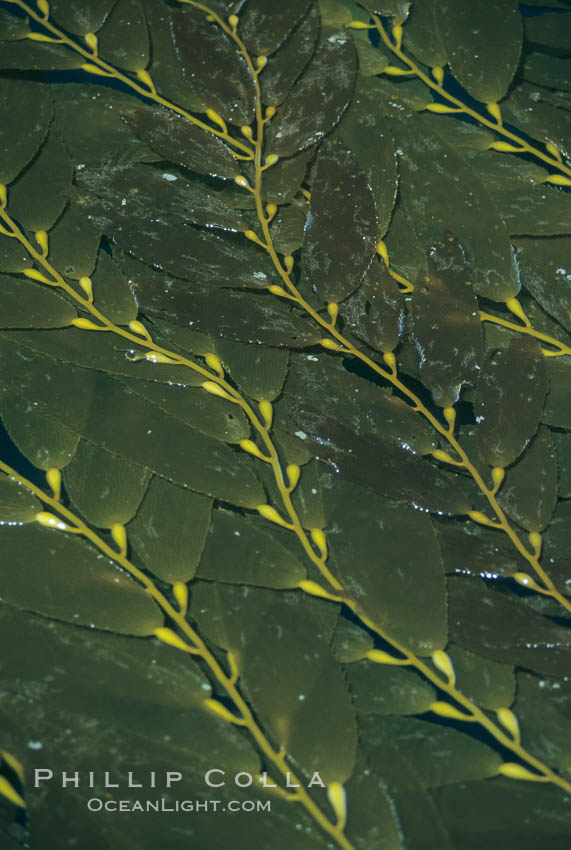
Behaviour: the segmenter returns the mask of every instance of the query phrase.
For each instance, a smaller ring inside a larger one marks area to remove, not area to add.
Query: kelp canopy
[[[559,0],[520,9],[513,1],[353,0],[210,0],[3,0],[0,6],[0,414],[4,430],[0,484],[1,607],[0,826],[4,847],[208,850],[213,847],[313,850],[568,850],[571,743],[568,622],[571,589],[570,246],[571,11]],[[91,797],[102,801],[162,799],[165,812],[90,812]],[[226,784],[213,790],[203,779],[209,769],[225,771]],[[36,768],[53,770],[55,780],[33,787]],[[79,773],[82,782],[62,787],[61,772]],[[171,789],[160,780],[170,770],[184,775]]]

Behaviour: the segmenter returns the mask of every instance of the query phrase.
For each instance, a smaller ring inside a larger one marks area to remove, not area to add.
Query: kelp
[[[0,828],[4,845],[46,850],[71,842],[89,848],[281,847],[386,850],[568,848],[570,603],[569,214],[567,6],[555,2],[535,17],[515,4],[409,2],[176,0],[6,0],[0,3],[0,408],[3,438],[0,466],[0,622],[3,686],[0,698]],[[86,808],[88,799],[113,802],[159,800],[164,809],[104,818]],[[80,772],[80,786],[34,785],[35,768]],[[157,787],[167,770],[182,772],[180,785]],[[209,769],[225,772],[222,786],[205,784]]]

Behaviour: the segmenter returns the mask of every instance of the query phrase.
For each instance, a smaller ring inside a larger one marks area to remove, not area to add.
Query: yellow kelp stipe
[[[85,293],[87,297],[87,301],[91,304],[93,301],[93,288],[91,279],[87,276],[82,276],[79,280],[79,284],[82,289]]]
[[[131,331],[143,337],[147,340],[151,340],[149,333],[145,326],[138,320],[135,319],[130,321],[128,326]]]
[[[291,464],[287,466],[286,471],[287,476],[289,485],[288,486],[288,490],[290,493],[294,490],[298,483],[300,478],[301,471],[300,467],[296,464]]]
[[[469,518],[478,523],[484,525],[495,528],[501,528],[501,525],[491,520],[482,513],[483,512],[473,510],[468,513]]]
[[[240,725],[244,725],[245,721],[243,718],[235,715],[231,712],[220,702],[214,699],[206,699],[203,703],[208,710],[230,723]]]
[[[317,528],[312,528],[310,534],[313,542],[319,550],[322,560],[326,560],[328,552],[326,538],[324,533],[321,529]]]
[[[207,117],[214,123],[218,125],[224,133],[227,133],[227,126],[225,122],[219,114],[210,108],[206,110]]]
[[[339,830],[343,830],[346,824],[347,814],[346,793],[343,785],[339,782],[334,781],[329,784],[327,788],[327,796],[336,815],[337,821],[337,826]]]
[[[541,590],[539,586],[535,581],[529,574],[522,572],[517,572],[511,575],[511,576],[516,582],[522,586],[526,587],[531,590],[539,591]]]
[[[52,490],[54,498],[59,501],[61,493],[61,483],[62,479],[60,470],[54,467],[51,467],[46,472],[46,479],[49,485]]]
[[[41,249],[42,256],[45,257],[48,255],[49,247],[48,233],[44,230],[39,230],[35,232],[35,237]]]
[[[432,456],[437,460],[455,465],[459,465],[459,462],[453,459],[450,454],[445,451],[441,449],[436,449],[431,452]]]
[[[156,88],[149,73],[143,69],[139,69],[136,73],[138,79],[154,94],[156,93]]]
[[[265,504],[256,506],[261,516],[267,520],[286,528],[292,529],[294,527],[285,521],[272,506]]]
[[[517,299],[512,297],[507,299],[505,303],[507,308],[516,316],[527,326],[530,328],[531,324],[520,303]]]
[[[454,686],[456,679],[454,668],[450,657],[443,650],[437,650],[432,653],[432,660],[435,666],[447,677],[449,685]]]
[[[0,761],[4,761],[16,774],[21,782],[24,783],[25,775],[24,767],[18,759],[10,753],[8,751],[0,749]]]
[[[50,8],[49,3],[45,0],[37,0],[38,9],[46,20],[49,16],[50,12]]]
[[[97,37],[94,33],[90,32],[84,35],[84,39],[88,47],[93,52],[94,56],[97,56],[98,50],[98,41]]]
[[[338,304],[333,302],[329,302],[327,306],[327,310],[329,315],[331,319],[332,328],[335,324],[338,316],[339,310]]]
[[[264,421],[265,430],[269,430],[272,424],[273,418],[273,406],[269,400],[264,399],[259,402],[259,409],[262,417]]]
[[[162,642],[168,645],[188,653],[195,653],[198,651],[190,646],[172,630],[166,627],[159,627],[154,630],[153,634]]]
[[[235,399],[221,387],[216,383],[212,381],[207,381],[202,384],[202,388],[211,394],[218,396],[232,402],[235,402]]]
[[[127,536],[125,526],[120,523],[116,523],[111,526],[111,534],[114,541],[117,544],[120,554],[125,555],[127,551]]]
[[[427,710],[432,711],[440,716],[452,719],[456,719],[466,721],[472,721],[474,720],[473,716],[465,714],[449,703],[441,701],[437,701],[430,704]]]
[[[505,762],[498,768],[498,774],[511,778],[530,781],[536,781],[540,782],[549,781],[548,777],[533,773],[519,764],[510,762]]]
[[[5,777],[0,776],[0,795],[7,799],[12,803],[22,808],[26,808],[26,803]]]
[[[541,182],[552,184],[558,186],[571,187],[571,179],[563,175],[553,174],[555,175],[550,175]]]
[[[485,105],[490,115],[497,121],[498,125],[502,126],[502,118],[501,111],[499,105],[495,102],[489,102]]]
[[[223,367],[222,362],[216,354],[210,353],[205,355],[205,359],[206,363],[212,370],[216,372],[219,377],[224,377],[224,371]]]
[[[78,328],[83,330],[96,331],[105,331],[109,328],[96,324],[90,320],[82,317],[78,317],[73,319],[70,324]]]
[[[298,587],[304,592],[310,595],[315,596],[337,602],[342,600],[337,596],[329,592],[316,582],[309,580],[304,580],[299,583]]]
[[[497,710],[497,717],[500,722],[510,733],[516,743],[520,743],[520,733],[518,721],[514,713],[509,708],[502,707]]]
[[[406,659],[397,658],[382,650],[373,649],[366,652],[365,658],[375,663],[402,666],[410,665],[410,661]]]
[[[80,70],[84,71],[91,74],[106,77],[110,77],[114,76],[113,73],[105,71],[98,66],[92,63],[85,63],[80,66]]]
[[[27,277],[33,280],[43,283],[56,286],[59,285],[56,281],[51,281],[44,275],[36,269],[23,269],[21,273]]]
[[[529,541],[535,553],[536,557],[539,557],[542,547],[542,537],[540,533],[533,531],[528,536]]]
[[[494,141],[488,146],[488,150],[495,150],[501,152],[514,153],[518,153],[525,152],[526,148],[521,146],[516,146],[512,144],[506,142],[500,141]]]
[[[491,471],[491,475],[493,484],[493,492],[496,493],[501,485],[504,479],[505,475],[505,470],[501,467],[493,467]]]
[[[177,361],[159,352],[151,351],[145,352],[144,358],[150,362],[157,364],[177,365]]]
[[[181,582],[175,582],[173,585],[173,594],[178,605],[180,613],[184,616],[187,614],[189,596],[187,584]]]
[[[438,114],[446,114],[459,113],[465,111],[461,108],[455,107],[450,107],[440,103],[429,103],[423,108],[426,110]]]
[[[65,531],[69,531],[73,530],[70,526],[65,523],[62,519],[51,513],[42,511],[36,514],[35,517],[36,522],[45,527]]]
[[[337,344],[337,343],[330,339],[325,338],[319,340],[319,344],[323,347],[327,349],[332,351],[341,350],[341,346]]]
[[[245,439],[241,440],[239,444],[242,449],[253,456],[259,459],[268,463],[271,463],[271,458],[264,455],[258,447],[251,439]]]

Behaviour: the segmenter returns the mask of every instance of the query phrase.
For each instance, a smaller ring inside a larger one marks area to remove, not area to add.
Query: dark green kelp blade
[[[176,46],[172,36],[172,15],[178,10],[156,0],[143,0],[147,22],[152,36],[152,52],[150,65],[147,69],[157,89],[162,96],[178,106],[194,112],[205,112],[208,107],[203,101],[204,91],[188,84],[183,67],[179,60]]]
[[[571,115],[565,107],[566,101],[565,96],[562,102],[557,99],[557,94],[537,86],[524,82],[512,88],[502,104],[504,119],[509,121],[537,140],[550,143],[568,157],[571,152],[570,143]]]
[[[0,81],[0,111],[4,117],[0,131],[0,182],[5,183],[11,182],[32,158],[42,143],[48,130],[53,108],[49,99],[40,95],[39,83],[9,78],[5,78]]]
[[[62,469],[70,463],[77,449],[80,438],[78,434],[62,425],[51,417],[39,412],[24,399],[15,393],[4,390],[0,397],[0,414],[2,423],[10,438],[22,454],[37,468],[46,471],[51,468]]]
[[[213,513],[198,571],[198,577],[210,581],[218,581],[233,584],[254,585],[271,588],[296,588],[306,576],[305,569],[297,557],[269,534],[267,524],[247,519],[234,512],[218,508]]]
[[[448,475],[414,452],[409,448],[370,435],[356,436],[345,426],[324,414],[308,408],[299,408],[291,408],[291,413],[308,438],[313,441],[316,456],[332,465],[341,477],[399,501],[404,501],[417,509],[445,514],[466,514],[471,510],[470,503]]]
[[[481,706],[488,709],[495,710],[512,704],[516,694],[516,682],[513,665],[497,662],[464,649],[454,644],[449,644],[446,651],[453,663],[458,682],[462,683],[460,689],[462,693]]]
[[[322,147],[313,184],[302,255],[304,270],[309,282],[323,301],[337,303],[350,295],[359,285],[375,254],[378,231],[378,220],[374,198],[365,175],[351,151],[339,142],[326,142]]]
[[[239,126],[250,124],[254,117],[256,91],[253,78],[243,57],[237,51],[236,46],[215,22],[208,21],[208,16],[204,11],[185,4],[182,8],[173,9],[171,13],[171,30],[180,63],[188,84],[204,99],[206,105],[228,121]]]
[[[233,156],[229,148],[217,137],[172,111],[157,107],[145,107],[125,116],[125,121],[143,141],[164,158],[199,173],[231,179],[240,173],[238,162]]]
[[[391,752],[397,751],[399,755],[409,766],[419,784],[427,789],[446,785],[454,780],[458,781],[479,778],[489,778],[496,775],[502,758],[492,747],[461,730],[433,723],[427,718],[378,717],[363,720],[363,727],[369,731],[368,745],[372,749],[380,749],[376,757],[386,765],[384,772],[393,791],[412,791],[415,783],[412,777],[392,763],[387,765]]]
[[[342,304],[341,313],[348,327],[354,335],[375,349],[382,352],[391,352],[397,347],[403,328],[405,316],[405,302],[397,284],[384,264],[374,262],[366,273],[360,289]]]
[[[527,449],[514,465],[507,472],[498,499],[502,507],[510,517],[529,532],[541,532],[551,520],[556,505],[558,492],[558,468],[556,450],[549,428],[541,425],[539,431]]]
[[[178,169],[157,168],[137,163],[124,168],[86,168],[76,177],[76,183],[85,194],[81,199],[84,207],[89,208],[89,201],[97,198],[104,209],[116,209],[119,203],[122,216],[141,223],[150,217],[151,210],[154,219],[173,224],[191,224],[208,228],[218,228],[235,231],[245,231],[248,226],[239,211],[228,207],[221,195],[201,178],[195,176],[190,180],[184,177]]]
[[[272,401],[280,395],[287,372],[289,363],[289,351],[275,347],[263,349],[255,345],[240,343],[221,338],[215,341],[215,351],[221,359],[223,364],[236,384],[250,397],[259,401],[266,399]]]
[[[60,26],[76,35],[83,36],[89,32],[96,32],[101,26],[114,4],[112,0],[91,0],[87,4],[80,0],[53,0],[50,4],[50,11],[54,19]]]
[[[64,471],[64,483],[74,505],[89,522],[100,527],[109,528],[116,523],[125,524],[135,515],[144,496],[150,479],[150,473],[145,467],[134,464],[119,455],[110,452],[103,448],[81,440],[73,459]]]
[[[497,102],[506,94],[518,66],[522,46],[523,26],[517,4],[511,0],[497,0],[492,4],[484,0],[474,0],[462,10],[451,0],[438,1],[430,0],[440,37],[454,75],[473,97],[484,102]]]
[[[146,69],[150,58],[150,36],[147,25],[144,9],[140,0],[118,0],[111,10],[98,34],[98,51],[107,62],[133,72]]]
[[[240,342],[264,343],[280,347],[302,348],[316,342],[320,334],[306,322],[270,295],[243,293],[233,290],[218,291],[199,286],[189,286],[180,281],[171,281],[161,289],[157,288],[150,275],[137,279],[135,291],[142,312],[148,315],[166,319],[178,325]]]
[[[235,404],[209,394],[198,388],[205,376],[195,373],[197,386],[175,385],[171,382],[147,380],[139,376],[136,368],[131,371],[131,376],[118,376],[119,380],[126,388],[160,408],[164,413],[205,434],[227,443],[237,443],[250,435],[250,426],[242,410],[236,408]]]
[[[512,249],[507,229],[484,185],[467,160],[446,141],[446,131],[439,116],[437,123],[426,117],[414,115],[407,120],[393,125],[396,148],[402,151],[399,161],[401,198],[406,212],[425,250],[446,231],[452,232],[463,246],[473,273],[475,290],[479,295],[500,301],[516,296],[519,290],[519,282],[512,256]]]
[[[522,283],[542,307],[569,331],[571,331],[571,305],[569,301],[569,283],[571,279],[571,238],[527,239],[523,238],[515,240],[515,245],[522,278]]]
[[[91,225],[107,235],[122,248],[153,267],[165,270],[177,276],[203,283],[232,286],[268,286],[272,267],[269,261],[258,248],[238,234],[222,237],[187,224],[180,217],[176,219],[166,214],[148,215],[153,206],[152,193],[148,195],[149,205],[138,199],[136,189],[123,195],[111,190],[100,197],[93,189],[76,189],[76,201],[84,211]]]
[[[187,582],[194,576],[202,554],[210,522],[212,499],[154,475],[136,516],[127,527],[128,537],[138,555],[155,575],[165,582]]]
[[[485,813],[486,850],[501,850],[508,846],[517,846],[518,850],[534,850],[542,843],[556,850],[566,850],[568,843],[569,810],[559,794],[546,784],[535,782],[516,782],[511,779],[497,778],[492,780],[462,782],[443,786],[432,795],[440,817],[446,822],[449,834],[453,837],[455,847],[478,850],[484,814]]]
[[[435,699],[435,691],[431,684],[427,683],[416,671],[396,666],[378,664],[366,659],[346,666],[346,674],[357,710],[361,714],[397,715],[422,714]]]
[[[377,436],[422,455],[430,453],[437,445],[433,431],[426,422],[414,413],[413,409],[400,398],[349,371],[338,359],[331,358],[328,354],[304,354],[300,352],[291,355],[283,402],[289,404],[293,398],[296,402],[294,409],[315,409],[316,399],[321,399],[328,415],[334,411],[336,420],[350,429],[354,437],[366,434]]]
[[[97,262],[101,235],[91,227],[79,208],[73,202],[69,202],[58,220],[50,230],[49,241],[50,263],[67,277],[77,280],[84,276],[90,277],[94,272]],[[107,253],[103,252],[109,261],[111,267],[112,261]]]
[[[31,522],[42,509],[42,504],[34,495],[19,482],[3,473],[0,477],[0,524]]]
[[[333,573],[349,591],[365,614],[394,638],[413,651],[422,655],[443,647],[447,642],[447,624],[445,600],[445,578],[436,536],[428,515],[349,481],[339,480],[334,473],[324,472],[321,479],[326,520],[325,529],[331,553]]]
[[[131,114],[135,108],[132,98],[126,93],[93,83],[88,85],[70,82],[63,86],[54,85],[49,91],[55,103],[55,125],[61,134],[73,162],[76,175],[85,167],[124,166],[133,161],[157,161],[158,155],[130,130],[123,119],[124,115]]]
[[[548,386],[548,375],[546,363],[537,340],[524,336],[512,340],[508,349],[491,350],[483,364],[477,388],[475,408],[479,454],[492,466],[504,467],[516,460],[535,433],[542,417],[545,398]]]
[[[31,328],[35,327],[54,328],[68,326],[77,314],[76,309],[68,302],[63,299],[53,290],[26,279],[4,275],[0,275],[0,325],[4,328]]]
[[[304,200],[303,205],[295,203],[282,208],[272,223],[271,228],[272,241],[276,251],[285,255],[291,255],[302,246],[304,239],[304,234],[307,216],[307,210]]]
[[[571,656],[571,640],[568,629],[502,593],[492,590],[480,579],[462,576],[448,578],[449,631],[451,640],[462,647],[498,662],[514,664],[548,676],[567,677]]]
[[[159,408],[138,395],[129,391],[119,382],[101,372],[61,364],[10,343],[2,342],[0,364],[2,379],[7,388],[13,389],[41,413],[47,413],[61,424],[92,442],[183,486],[233,503],[253,507],[264,501],[263,491],[248,461],[219,441],[202,433],[167,415]],[[26,358],[27,366],[25,383],[14,368],[22,352]]]
[[[280,46],[279,52],[273,56],[271,61],[265,69],[261,79],[261,89],[262,101],[268,105],[278,106],[283,101],[313,55],[319,31],[320,23],[319,13],[316,5],[312,5],[307,15],[284,44]]]
[[[300,598],[298,594],[251,587],[240,587],[203,582],[196,586],[191,605],[192,615],[213,639],[233,653],[249,696],[257,706],[258,714],[279,744],[283,745],[308,776],[318,769],[325,783],[346,781],[352,773],[356,746],[355,714],[342,672],[333,654],[322,625],[311,613],[323,605],[322,601]],[[327,700],[329,711],[323,713],[323,699]],[[259,617],[260,610],[267,612],[264,618]]]
[[[568,704],[570,691],[568,682],[548,681],[525,671],[519,671],[517,677],[517,700],[514,707],[522,733],[526,738],[530,750],[544,760],[566,771],[571,759],[571,719],[568,712]]]
[[[265,174],[261,190],[263,199],[268,202],[282,204],[293,199],[298,192],[307,172],[308,166],[314,155],[315,149],[311,148],[299,152],[291,156],[280,159]]]
[[[277,4],[272,0],[249,0],[240,16],[239,25],[240,35],[248,49],[253,55],[264,56],[271,54],[281,45],[306,14],[312,0],[290,0],[286,3]]]
[[[363,628],[353,623],[340,613],[333,638],[333,649],[338,660],[344,663],[351,664],[357,661],[364,659],[368,651],[374,647],[374,641],[371,635]]]
[[[433,244],[427,253],[428,273],[419,272],[411,302],[412,333],[420,355],[420,375],[425,386],[431,390],[434,402],[442,407],[452,406],[457,401],[462,384],[475,382],[478,376],[482,347],[481,323],[478,312],[478,303],[462,249],[454,238],[449,233],[444,239]]]
[[[396,199],[398,181],[396,157],[391,129],[380,107],[381,97],[376,84],[377,79],[365,79],[359,76],[351,103],[336,132],[347,146],[351,149],[364,172],[374,195],[379,221],[378,237],[382,239],[387,229]]]
[[[556,187],[543,182],[549,175],[545,169],[529,162],[516,162],[506,157],[497,157],[493,151],[468,152],[470,162],[487,189],[510,234],[546,237],[571,233],[571,211],[567,194]]]
[[[79,538],[64,531],[43,528],[36,524],[28,524],[21,526],[0,526],[0,541],[4,555],[12,568],[3,572],[2,600],[14,606],[74,624],[140,636],[148,635],[163,624],[163,614],[144,589],[96,549]]]
[[[67,202],[67,197],[73,174],[73,166],[66,148],[59,133],[52,128],[32,163],[13,185],[10,198],[12,215],[27,228],[33,231],[50,229],[60,216]]]
[[[288,156],[321,140],[337,123],[349,103],[356,76],[356,56],[352,41],[343,31],[332,36],[319,48],[303,75],[293,88],[269,126],[267,135],[268,152],[283,156]]]

